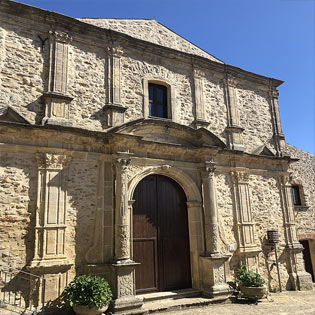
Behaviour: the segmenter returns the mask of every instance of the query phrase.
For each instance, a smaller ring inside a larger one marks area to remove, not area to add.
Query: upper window
[[[152,83],[148,83],[149,93],[149,115],[154,117],[167,118],[168,118],[167,97],[167,87],[165,86]]]
[[[293,204],[296,206],[300,206],[302,205],[301,201],[300,188],[298,185],[292,185],[291,189],[293,200]]]

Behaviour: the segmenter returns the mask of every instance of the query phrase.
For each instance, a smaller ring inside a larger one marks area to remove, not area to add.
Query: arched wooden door
[[[165,176],[157,175],[151,175],[144,178],[138,185],[135,190],[133,199],[135,200],[133,208],[133,261],[141,263],[136,268],[136,289],[137,293],[172,290],[192,287],[191,286],[190,255],[186,198],[184,191],[175,181]]]

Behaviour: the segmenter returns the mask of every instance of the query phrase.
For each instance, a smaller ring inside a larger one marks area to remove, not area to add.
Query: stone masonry
[[[116,19],[76,19],[7,0],[0,0],[0,259],[0,267],[5,270],[23,270],[47,279],[45,299],[47,310],[62,306],[60,297],[64,288],[76,275],[87,273],[101,275],[109,281],[114,293],[113,311],[139,308],[143,302],[136,293],[135,271],[138,265],[133,252],[133,194],[140,181],[150,175],[160,175],[174,179],[184,191],[187,201],[189,247],[192,287],[207,297],[226,297],[230,294],[228,283],[234,280],[234,270],[244,264],[262,273],[272,290],[278,290],[274,251],[266,239],[267,229],[276,229],[280,236],[278,251],[282,287],[287,290],[312,289],[311,275],[305,271],[301,241],[308,241],[313,269],[315,273],[315,157],[285,143],[280,120],[277,88],[283,81],[252,73],[224,63],[154,20]],[[166,88],[167,117],[151,117],[149,87],[153,83]],[[298,206],[293,204],[291,187],[298,185],[302,204]]]

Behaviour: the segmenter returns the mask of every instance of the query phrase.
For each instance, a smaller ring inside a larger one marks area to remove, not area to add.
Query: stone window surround
[[[298,187],[298,191],[300,200],[300,204],[299,205],[295,205],[293,201],[294,199],[293,195],[293,191],[291,189],[292,195],[292,200],[294,207],[295,211],[305,211],[309,209],[309,206],[307,206],[304,193],[303,185],[300,183],[293,182],[291,183],[292,187]]]
[[[173,85],[168,81],[164,79],[151,77],[146,77],[144,78],[143,79],[143,114],[144,118],[170,119],[171,120],[175,122],[176,122],[176,115],[175,94],[175,89]],[[167,88],[167,112],[168,118],[151,117],[149,114],[149,83],[151,83],[166,86]]]

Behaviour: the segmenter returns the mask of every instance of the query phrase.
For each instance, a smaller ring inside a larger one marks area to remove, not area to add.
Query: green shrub
[[[104,278],[96,276],[88,275],[77,276],[73,281],[72,280],[64,290],[66,300],[70,302],[70,306],[79,305],[77,306],[86,305],[90,307],[90,308],[95,306],[98,307],[102,307],[109,304],[112,299],[112,293],[108,283]]]
[[[236,282],[238,285],[242,285],[246,287],[262,287],[265,282],[265,281],[261,276],[260,274],[252,272],[247,269],[246,265],[244,265],[239,269],[237,270],[235,274]]]

